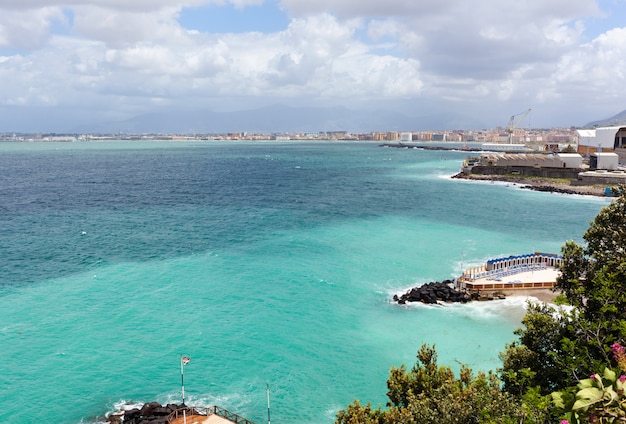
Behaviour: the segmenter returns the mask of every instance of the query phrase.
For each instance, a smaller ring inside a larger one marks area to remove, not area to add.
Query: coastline
[[[481,181],[492,181],[507,182],[520,185],[522,188],[537,191],[551,192],[565,194],[573,194],[594,196],[601,197],[605,197],[605,187],[596,185],[587,185],[575,186],[565,182],[558,181],[548,178],[515,176],[505,175],[484,175],[459,173],[451,177],[455,179],[461,179]]]
[[[520,289],[513,291],[504,291],[504,294],[508,297],[532,297],[537,299],[538,301],[550,304],[554,304],[554,299],[558,296],[559,292],[552,291],[551,289],[533,289],[521,290]]]

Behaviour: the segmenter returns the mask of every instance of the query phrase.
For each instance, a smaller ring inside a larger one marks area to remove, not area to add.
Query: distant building
[[[394,131],[389,131],[391,132],[387,132],[385,138],[388,141],[397,141],[400,139],[400,135],[399,133]]]
[[[589,168],[592,170],[600,169],[601,170],[617,170],[618,168],[619,158],[617,154],[612,152],[595,152],[590,155],[589,162]]]
[[[601,127],[594,129],[577,130],[578,144],[578,152],[584,155],[589,155],[595,152],[613,152],[617,149],[626,149],[626,126],[615,126],[613,127]]]
[[[486,150],[508,152],[512,151],[523,152],[529,150],[525,144],[521,144],[495,143],[484,143],[480,146]]]
[[[560,160],[563,168],[577,168],[579,169],[583,167],[583,159],[581,155],[577,153],[557,153],[555,156]]]
[[[582,166],[583,159],[581,155],[577,154],[558,154],[552,155],[538,154],[510,153],[508,154],[484,154],[480,156],[479,164],[483,166],[496,167],[507,167],[512,169],[516,167],[541,168],[557,168],[580,169]]]
[[[409,132],[402,132],[400,136],[400,141],[405,142],[411,142],[413,139],[413,134]]]

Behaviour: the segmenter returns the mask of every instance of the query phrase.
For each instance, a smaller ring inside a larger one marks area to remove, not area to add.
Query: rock
[[[123,420],[123,416],[122,415],[112,414],[114,415],[110,415],[106,420],[107,423],[114,424],[122,424]]]
[[[129,410],[127,410],[124,414],[123,418],[124,417],[123,421],[126,423],[127,422],[131,422],[131,424],[135,420],[141,417],[141,415],[142,415],[140,410],[136,408],[133,409]]]
[[[144,416],[148,416],[153,415],[155,409],[162,407],[159,403],[155,402],[151,402],[143,405],[141,409],[141,414]]]
[[[451,287],[453,280],[445,280],[441,282],[430,282],[423,285],[411,289],[401,296],[394,295],[393,300],[399,304],[406,304],[406,302],[420,302],[428,304],[435,304],[439,302],[462,302],[464,303],[470,300],[466,293],[458,291]]]
[[[151,402],[143,405],[144,406],[140,409],[135,408],[124,412],[122,422],[125,424],[168,424],[167,416],[174,411],[182,407],[175,404],[169,404],[165,406],[160,405],[158,402]],[[121,421],[116,422],[112,422],[112,424],[116,424]]]

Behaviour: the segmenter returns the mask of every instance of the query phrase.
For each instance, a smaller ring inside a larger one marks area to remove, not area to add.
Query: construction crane
[[[514,131],[524,118],[526,118],[531,111],[530,107],[529,109],[522,113],[515,115],[511,116],[509,124],[508,132],[509,134],[509,144],[512,144],[513,136]],[[517,119],[515,118],[519,116],[520,117],[516,120]]]

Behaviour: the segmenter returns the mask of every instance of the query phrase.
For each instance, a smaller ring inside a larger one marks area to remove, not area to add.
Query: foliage
[[[613,423],[626,422],[626,397],[625,393],[626,383],[626,375],[622,374],[617,378],[618,372],[622,372],[626,372],[626,354],[623,347],[615,343],[612,347],[615,361],[619,364],[619,371],[615,371],[605,367],[602,376],[596,373],[578,383],[576,387],[571,387],[566,390],[552,393],[553,402],[563,412],[566,419],[561,423],[576,424],[585,422],[600,423]]]
[[[570,241],[562,248],[564,263],[561,276],[557,281],[557,288],[561,290],[571,304],[579,309],[583,317],[588,320],[604,321],[609,324],[607,336],[619,337],[625,334],[626,324],[626,269],[626,198],[623,194],[607,207],[603,208],[593,221],[583,237],[587,244],[584,248]]]
[[[409,371],[403,364],[400,368],[392,367],[387,384],[389,401],[386,410],[373,410],[369,404],[363,408],[357,400],[345,410],[338,411],[336,423],[340,424],[373,423],[381,424],[402,423],[461,423],[465,424],[478,423],[541,423],[546,419],[547,400],[536,392],[527,396],[528,402],[524,402],[501,390],[501,383],[495,374],[479,372],[475,377],[471,369],[462,366],[458,379],[450,368],[437,365],[436,350],[424,344],[418,352],[416,365]]]
[[[561,298],[574,308],[570,311],[546,306],[530,306],[522,322],[525,328],[515,331],[520,340],[510,344],[502,355],[503,367],[500,371],[506,390],[520,394],[532,387],[540,387],[544,394],[573,385],[606,364],[615,365],[611,360],[607,346],[626,340],[626,198],[624,188],[619,188],[620,196],[598,214],[583,237],[586,242],[585,248],[570,240],[562,247],[563,265],[555,287],[562,292]]]

